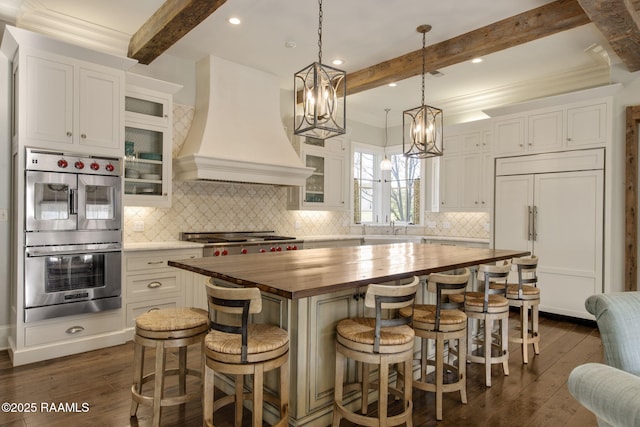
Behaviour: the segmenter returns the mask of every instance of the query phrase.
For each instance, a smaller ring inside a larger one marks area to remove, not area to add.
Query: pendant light
[[[421,158],[428,158],[443,155],[443,113],[441,109],[425,105],[424,97],[425,93],[426,33],[431,30],[431,25],[421,25],[417,27],[416,31],[422,34],[422,91],[421,106],[403,112],[403,147],[404,155],[408,157]]]
[[[385,108],[386,115],[385,118],[385,132],[384,153],[384,157],[380,164],[380,169],[383,171],[387,171],[392,170],[392,164],[386,153],[386,149],[388,141],[388,115],[390,110],[389,108]]]
[[[326,65],[322,65],[322,25],[323,19],[322,0],[319,0],[318,60],[294,75],[294,135],[307,136],[319,139],[325,139],[345,133],[346,89],[346,72]]]

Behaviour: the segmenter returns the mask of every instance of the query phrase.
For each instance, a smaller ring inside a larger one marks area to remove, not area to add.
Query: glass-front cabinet
[[[336,137],[328,140],[317,140],[308,138],[300,144],[299,153],[305,165],[314,169],[312,175],[307,178],[303,187],[290,187],[288,195],[288,209],[329,210],[342,210],[347,209],[346,197],[347,193],[346,188],[347,182],[344,178],[346,173],[346,158],[347,146],[343,138]]]
[[[127,87],[125,99],[125,148],[124,197],[125,205],[133,206],[171,207],[172,141],[172,96],[181,86],[129,73],[127,77]]]

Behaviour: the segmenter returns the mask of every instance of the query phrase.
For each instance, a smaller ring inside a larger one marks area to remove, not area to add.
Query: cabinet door
[[[540,309],[544,311],[583,318],[592,318],[585,309],[584,302],[590,295],[602,292],[603,236],[603,170],[557,173],[536,175],[534,200],[537,208],[536,229],[536,237],[534,243],[534,252],[540,259],[538,267],[538,285],[541,290],[541,300]]]
[[[607,123],[606,104],[601,104],[591,105],[572,108],[567,108],[567,147],[573,147],[597,144],[604,144],[607,140]]]
[[[335,381],[335,346],[336,334],[335,329],[338,322],[343,319],[356,317],[362,310],[362,300],[354,298],[354,291],[345,291],[309,298],[309,331],[307,335],[311,340],[308,344],[309,350],[307,364],[308,382],[309,386],[306,392],[310,394],[306,400],[310,403],[307,411],[313,411],[329,404],[333,399],[333,393]],[[348,382],[354,382],[356,373],[355,364],[349,360],[345,376]]]
[[[462,162],[462,169],[458,171],[462,176],[462,207],[474,209],[481,209],[482,207],[480,198],[483,180],[481,179],[482,169],[482,156],[479,154],[463,155]]]
[[[461,185],[460,181],[462,180],[461,173],[463,169],[463,156],[448,156],[446,155],[440,158],[440,187],[439,192],[440,208],[444,210],[454,209],[459,207],[461,203],[460,189]]]
[[[518,175],[514,176],[496,176],[494,208],[494,248],[502,249],[525,250],[533,250],[530,234],[529,209],[534,203],[534,184],[533,175]]]
[[[122,110],[122,80],[120,76],[81,67],[79,71],[79,96],[77,108],[78,114],[77,129],[78,143],[83,147],[112,149],[118,152],[123,151]]]
[[[332,155],[325,158],[325,187],[326,191],[325,196],[325,202],[327,206],[338,208],[336,209],[346,208],[345,199],[346,195],[344,175],[345,165],[345,158],[341,155]]]
[[[125,157],[125,205],[132,206],[146,206],[169,207],[171,203],[171,142],[168,136],[168,129],[164,127],[127,122],[125,129],[125,135],[127,150]]]
[[[498,153],[505,154],[522,153],[525,149],[524,143],[525,139],[525,129],[526,123],[524,117],[517,117],[508,119],[498,120],[494,123],[493,133],[494,143],[494,147]]]
[[[527,150],[532,150],[541,151],[557,149],[562,146],[563,134],[563,112],[563,110],[537,114],[529,116],[528,123],[528,129]]]
[[[73,142],[73,115],[74,73],[73,66],[63,62],[32,56],[27,56],[26,65],[26,98],[24,114],[26,125],[24,131],[27,140],[26,145],[45,147],[52,143],[72,146]]]

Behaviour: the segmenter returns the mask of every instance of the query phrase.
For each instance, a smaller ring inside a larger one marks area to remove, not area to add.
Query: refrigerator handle
[[[528,211],[527,230],[528,236],[526,240],[531,241],[533,237],[532,229],[533,219],[533,206],[528,205],[527,207]]]
[[[537,223],[538,211],[537,206],[533,205],[532,224],[532,239],[534,242],[537,241]]]

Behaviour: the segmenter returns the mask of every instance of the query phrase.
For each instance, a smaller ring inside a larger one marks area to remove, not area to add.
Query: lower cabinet
[[[115,332],[121,329],[121,310],[109,310],[99,314],[95,314],[67,317],[59,318],[59,320],[53,321],[49,320],[33,326],[28,326],[24,328],[25,346],[35,346],[78,339],[100,334]]]
[[[181,307],[187,305],[192,305],[193,295],[203,289],[195,289],[202,280],[200,275],[166,265],[169,260],[175,260],[202,257],[202,249],[168,249],[166,250],[150,250],[125,252],[123,266],[123,294],[125,298],[125,328],[131,330],[135,327],[135,318],[139,315],[155,309]]]

